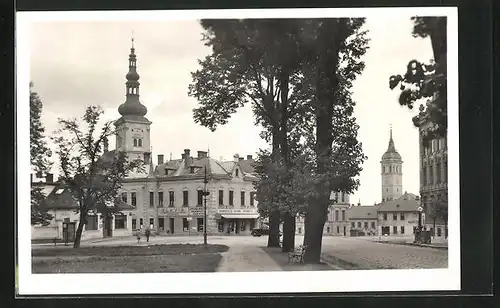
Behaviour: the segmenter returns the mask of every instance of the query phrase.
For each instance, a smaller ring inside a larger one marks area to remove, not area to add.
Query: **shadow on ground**
[[[305,264],[289,263],[288,258],[288,253],[281,252],[281,248],[269,247],[261,247],[261,249],[271,257],[271,259],[279,265],[283,271],[317,271],[332,270],[336,270],[326,263],[314,264]]]

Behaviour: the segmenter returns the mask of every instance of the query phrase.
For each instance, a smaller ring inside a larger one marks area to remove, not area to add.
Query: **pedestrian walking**
[[[141,230],[139,229],[138,228],[136,234],[137,240],[138,245],[140,243],[141,235]]]
[[[152,230],[148,227],[147,229],[146,227],[145,233],[147,241],[148,243],[149,241],[150,235],[151,231]]]

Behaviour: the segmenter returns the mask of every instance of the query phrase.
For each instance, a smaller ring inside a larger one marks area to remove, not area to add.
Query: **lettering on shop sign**
[[[220,209],[219,208],[218,213],[222,214],[245,213],[257,213],[257,210],[255,209]]]
[[[413,224],[419,222],[416,220],[412,220],[407,222],[410,224]]]
[[[199,207],[195,207],[197,208],[190,208],[189,211],[190,215],[193,216],[203,216],[204,212],[203,208]]]
[[[164,214],[179,215],[187,215],[188,213],[188,209],[186,208],[176,208],[172,207],[174,208],[163,208],[160,210],[159,211],[160,214]]]

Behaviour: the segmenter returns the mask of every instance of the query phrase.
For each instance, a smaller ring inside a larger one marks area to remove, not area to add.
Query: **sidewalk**
[[[279,264],[275,262],[272,258],[259,247],[247,246],[235,246],[230,248],[227,252],[222,253],[222,259],[216,271],[219,272],[247,272],[270,271],[280,271],[282,270]]]

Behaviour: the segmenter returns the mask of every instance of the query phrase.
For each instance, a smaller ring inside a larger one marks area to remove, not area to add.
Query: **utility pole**
[[[204,240],[204,244],[206,247],[207,243],[207,197],[209,194],[209,192],[207,190],[207,185],[208,181],[207,176],[207,168],[205,164],[204,175],[204,191],[203,195],[204,199],[204,220],[203,218],[204,226],[204,234],[203,232]]]

